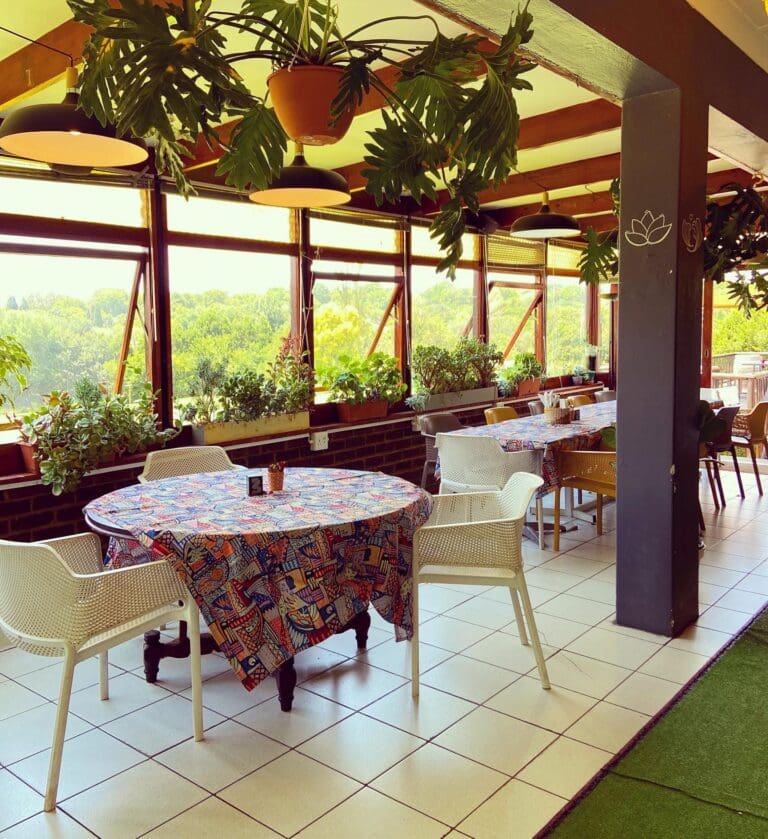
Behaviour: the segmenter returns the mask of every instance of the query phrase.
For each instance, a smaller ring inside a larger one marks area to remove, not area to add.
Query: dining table
[[[430,494],[404,479],[385,474],[343,469],[286,468],[283,491],[249,496],[249,476],[264,475],[265,470],[255,469],[188,475],[128,486],[91,501],[84,509],[86,522],[96,531],[111,537],[109,564],[113,568],[161,557],[168,561],[195,599],[215,647],[226,656],[245,689],[251,690],[270,674],[277,677],[281,708],[290,711],[296,679],[293,656],[350,627],[367,631],[369,603],[394,627],[396,640],[410,639],[413,631],[411,560],[414,533],[430,515],[432,503]]]

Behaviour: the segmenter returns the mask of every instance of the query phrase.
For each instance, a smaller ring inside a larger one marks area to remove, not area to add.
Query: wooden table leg
[[[161,636],[159,630],[150,630],[144,633],[144,664],[145,678],[148,683],[153,683],[157,681],[160,660],[167,657],[176,658],[187,658],[190,653],[190,645],[186,621],[180,621],[178,638],[168,642],[161,642]],[[209,632],[200,635],[201,653],[204,655],[216,651],[218,647]]]

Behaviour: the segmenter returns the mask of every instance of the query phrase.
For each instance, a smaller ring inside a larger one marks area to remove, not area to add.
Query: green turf
[[[618,838],[633,837],[768,837],[768,617],[766,612],[744,634],[558,826],[551,835],[558,837]]]

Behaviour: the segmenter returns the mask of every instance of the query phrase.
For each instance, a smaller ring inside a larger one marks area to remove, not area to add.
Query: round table
[[[348,470],[288,468],[283,491],[249,498],[246,479],[265,470],[233,471],[183,476],[123,488],[94,500],[84,508],[87,523],[96,530],[117,537],[110,552],[113,568],[136,560],[127,538],[143,545],[144,558],[166,557],[193,595],[216,643],[248,690],[291,663],[294,655],[346,628],[372,604],[385,619],[394,624],[397,640],[411,638],[411,548],[414,531],[426,521],[432,508],[429,494],[407,481],[389,475]]]

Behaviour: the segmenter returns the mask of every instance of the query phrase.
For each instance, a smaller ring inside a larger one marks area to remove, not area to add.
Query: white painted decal
[[[625,231],[625,238],[628,243],[636,247],[642,247],[659,244],[669,235],[672,225],[667,223],[664,214],[654,215],[650,210],[646,210],[641,219],[632,219],[630,231]]]

